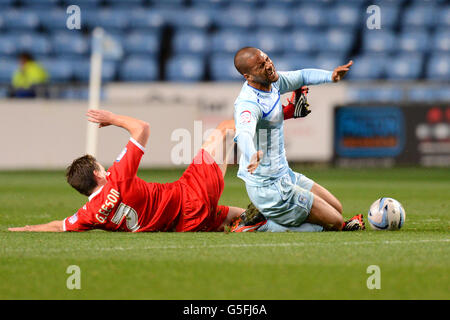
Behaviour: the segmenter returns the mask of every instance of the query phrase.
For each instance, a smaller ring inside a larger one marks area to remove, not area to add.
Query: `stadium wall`
[[[111,84],[105,87],[106,100],[101,103],[102,108],[140,118],[149,122],[151,126],[151,134],[146,154],[142,160],[141,167],[161,167],[186,166],[201,145],[204,132],[216,126],[219,122],[233,117],[233,105],[241,87],[240,83],[173,84],[162,83],[150,84]],[[87,121],[84,115],[87,109],[87,101],[51,100],[5,100],[0,100],[0,134],[2,142],[2,154],[0,158],[0,169],[45,169],[64,168],[74,159],[85,153]],[[316,86],[310,90],[309,101],[313,111],[306,119],[287,120],[285,130],[286,148],[289,161],[330,161],[333,156],[333,106],[345,103],[346,90],[345,84]],[[107,127],[100,130],[97,157],[100,162],[107,166],[111,164],[126,144],[128,136],[122,129]],[[174,148],[184,142],[189,149],[184,156],[187,161],[181,162],[173,159]],[[283,104],[289,95],[283,95]]]

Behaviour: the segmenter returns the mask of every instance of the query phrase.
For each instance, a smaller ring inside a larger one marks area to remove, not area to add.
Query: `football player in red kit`
[[[180,179],[171,183],[153,183],[142,180],[136,174],[150,134],[149,123],[131,117],[115,114],[106,110],[88,110],[87,115],[89,121],[96,123],[101,127],[112,125],[126,129],[132,135],[126,146],[115,162],[107,171],[91,155],[86,155],[73,161],[66,173],[68,183],[79,192],[89,197],[88,202],[74,214],[66,219],[39,225],[34,225],[16,228],[9,228],[10,231],[48,231],[52,232],[71,231],[85,231],[93,229],[134,232],[169,231],[185,232],[190,231],[223,231],[225,226],[229,224],[245,210],[241,208],[217,205],[224,187],[224,180],[229,152],[233,151],[234,120],[222,122],[204,144]],[[223,152],[224,142],[226,151]]]

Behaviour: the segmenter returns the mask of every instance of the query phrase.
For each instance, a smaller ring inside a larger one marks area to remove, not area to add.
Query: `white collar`
[[[96,195],[100,193],[104,186],[101,187],[96,191],[93,193],[88,197],[89,201],[91,201]]]

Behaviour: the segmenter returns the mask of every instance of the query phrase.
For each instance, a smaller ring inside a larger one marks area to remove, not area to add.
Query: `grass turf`
[[[261,233],[237,234],[213,233],[144,233],[136,234],[93,231],[86,233],[12,233],[7,231],[7,227],[44,223],[56,219],[60,220],[76,211],[87,200],[66,185],[62,172],[23,171],[17,172],[0,172],[0,299],[440,299],[449,299],[450,189],[450,170],[413,168],[351,170],[316,167],[301,168],[293,168],[304,173],[334,193],[343,202],[345,218],[360,212],[365,214],[373,201],[382,196],[390,196],[399,200],[405,208],[407,216],[404,228],[397,232],[379,232],[368,230],[360,232],[285,233],[281,234]],[[225,189],[220,203],[244,207],[249,203],[243,182],[236,177],[236,168],[231,168],[226,176]],[[175,181],[183,170],[140,170],[139,176],[149,181],[162,182]],[[66,270],[69,265],[78,265],[81,270],[81,290],[69,290],[66,286],[67,275]],[[381,289],[369,290],[366,284],[369,275],[366,268],[371,265],[379,265],[381,272]]]

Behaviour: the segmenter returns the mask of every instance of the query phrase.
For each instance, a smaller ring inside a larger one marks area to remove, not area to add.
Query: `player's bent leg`
[[[234,149],[234,141],[235,127],[234,120],[227,120],[221,122],[209,136],[202,146],[202,148],[210,154],[214,160],[218,165],[221,171],[223,176],[225,176],[227,165],[227,161],[231,153]]]
[[[228,213],[226,218],[216,231],[224,231],[224,230],[226,226],[230,226],[234,220],[238,218],[245,210],[245,209],[237,207],[231,207],[230,205]]]
[[[314,183],[311,189],[311,192],[324,200],[334,208],[342,215],[343,211],[343,209],[342,205],[338,199],[326,189],[320,185],[316,183]]]
[[[344,220],[342,216],[336,209],[323,199],[319,196],[314,196],[314,198],[310,213],[306,221],[313,224],[317,224],[323,226],[325,230],[334,230],[338,231],[342,230],[344,224]]]

